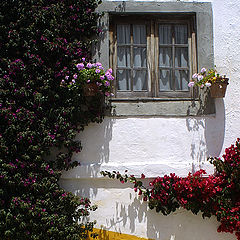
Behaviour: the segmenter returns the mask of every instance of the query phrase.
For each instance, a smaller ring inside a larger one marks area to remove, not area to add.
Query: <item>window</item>
[[[196,50],[194,24],[195,22],[195,15],[191,14],[183,14],[173,15],[167,14],[155,15],[138,15],[112,15],[110,18],[110,55],[111,67],[113,68],[116,78],[114,86],[116,98],[161,98],[168,97],[173,98],[186,97],[193,97],[192,93],[188,87],[188,83],[192,74],[193,70],[196,71]]]
[[[106,13],[101,20],[100,24],[103,28],[99,43],[95,46],[93,54],[96,61],[102,62],[104,66],[113,68],[116,79],[113,86],[115,95],[110,101],[112,106],[110,116],[172,116],[176,117],[183,116],[200,116],[204,115],[215,114],[215,107],[214,100],[210,98],[207,92],[199,94],[195,89],[190,89],[185,86],[190,79],[191,75],[203,67],[214,68],[212,3],[208,2],[184,1],[109,1],[103,1],[98,7],[97,11]]]

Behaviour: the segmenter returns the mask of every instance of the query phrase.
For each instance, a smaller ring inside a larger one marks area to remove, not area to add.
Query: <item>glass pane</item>
[[[175,48],[175,66],[178,67],[188,67],[188,48]]]
[[[133,25],[133,43],[136,44],[146,44],[146,26],[144,25]]]
[[[169,25],[159,25],[159,43],[162,44],[171,44],[172,42],[171,26]]]
[[[120,44],[130,44],[130,25],[117,25],[117,43]]]
[[[134,53],[133,51],[134,56],[133,57],[134,59],[133,64],[134,62],[134,67],[146,67],[146,48],[134,47]]]
[[[162,67],[167,67],[172,66],[172,49],[167,47],[165,48],[166,47],[161,47],[159,50],[159,66]]]
[[[145,70],[134,70],[133,73],[133,90],[137,91],[137,90],[141,91],[139,90],[147,90],[147,71]]]
[[[175,36],[175,43],[178,44],[188,44],[188,36],[187,25],[176,25],[174,26]]]
[[[169,70],[161,70],[160,68],[159,73],[160,73],[159,84],[159,91],[168,91],[172,90],[172,84],[171,80],[172,82],[171,71]]]
[[[175,73],[175,90],[183,90],[187,91],[188,89],[189,75],[189,71],[185,70],[176,70]]]
[[[118,86],[118,90],[129,90],[131,89],[130,80],[130,70],[117,70],[117,76]]]
[[[130,48],[128,47],[118,47],[117,52],[117,66],[120,67],[130,67]]]

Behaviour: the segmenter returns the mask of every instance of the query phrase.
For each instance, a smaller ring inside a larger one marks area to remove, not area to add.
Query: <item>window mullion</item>
[[[133,24],[131,24],[130,27],[130,39],[131,43],[130,50],[130,63],[131,71],[130,75],[131,75],[130,79],[131,83],[130,81],[131,86],[131,90],[133,93]]]
[[[172,87],[173,89],[171,90],[175,91],[175,42],[174,29],[174,25],[171,26],[172,36]]]

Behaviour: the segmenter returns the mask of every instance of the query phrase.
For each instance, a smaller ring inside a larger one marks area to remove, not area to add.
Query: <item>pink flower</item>
[[[188,87],[192,87],[196,84],[192,81],[188,83]]]
[[[192,78],[195,79],[199,78],[198,77],[198,74],[196,73],[194,74],[193,74]]]

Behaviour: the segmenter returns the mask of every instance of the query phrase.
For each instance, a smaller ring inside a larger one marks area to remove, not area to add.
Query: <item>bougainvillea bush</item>
[[[76,69],[76,64],[84,58],[89,61],[91,56],[89,50],[99,31],[97,24],[100,16],[93,11],[101,1],[95,0],[3,0],[0,10],[0,141],[0,239],[20,239],[85,239],[88,233],[93,228],[93,222],[87,222],[87,218],[90,210],[94,210],[89,200],[77,197],[70,193],[66,192],[57,184],[62,170],[67,170],[78,163],[71,162],[72,153],[81,151],[81,143],[74,140],[77,131],[81,131],[90,122],[101,122],[104,113],[99,100],[102,94],[98,94],[93,97],[85,97],[83,85],[76,89],[61,87],[61,81],[68,75],[73,76]]]
[[[223,156],[223,161],[219,158],[211,158],[210,162],[215,166],[216,170],[215,174],[206,177],[206,173],[204,170],[200,170],[193,174],[189,174],[186,178],[176,176],[175,174],[166,175],[163,177],[158,177],[149,183],[150,187],[145,187],[140,179],[138,179],[132,175],[123,174],[123,175],[116,171],[112,173],[107,171],[101,173],[111,178],[117,178],[123,183],[129,181],[134,184],[134,189],[139,195],[143,195],[143,200],[148,202],[149,208],[153,209],[166,215],[181,207],[191,211],[195,214],[201,211],[203,218],[206,217],[216,216],[220,224],[217,230],[219,232],[226,232],[235,233],[238,240],[240,239],[240,139],[237,139],[236,144],[231,146],[225,150],[225,154]],[[145,178],[145,174],[142,174],[141,178]]]

